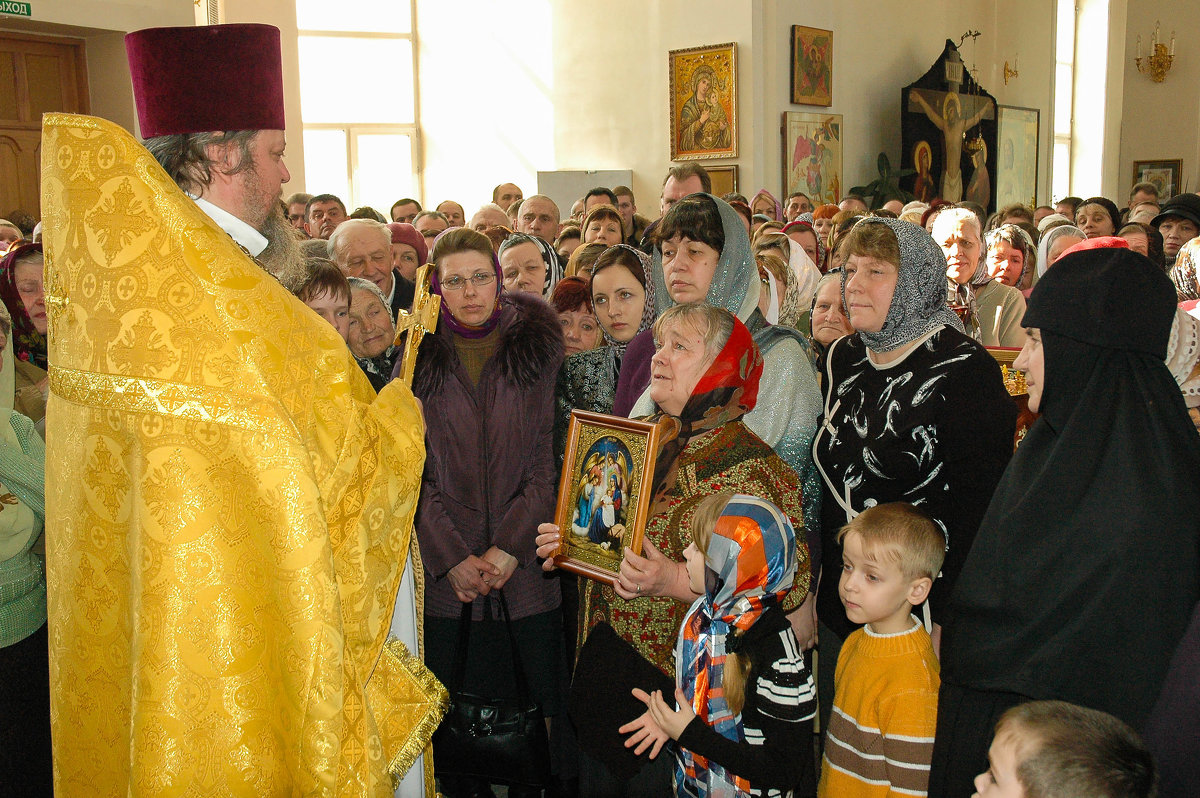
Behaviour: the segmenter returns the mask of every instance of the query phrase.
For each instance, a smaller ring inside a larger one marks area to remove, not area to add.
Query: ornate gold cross
[[[402,310],[398,314],[394,344],[399,345],[402,337],[407,333],[408,337],[402,357],[400,379],[411,388],[415,371],[415,366],[420,343],[425,334],[431,334],[435,332],[439,316],[442,297],[430,293],[430,276],[431,264],[425,264],[418,269],[415,276],[415,289],[411,312]]]

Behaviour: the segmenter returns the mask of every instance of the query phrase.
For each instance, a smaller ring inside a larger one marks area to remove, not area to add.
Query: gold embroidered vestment
[[[42,156],[51,396],[47,413],[47,571],[56,795],[171,796],[391,795],[390,767],[421,752],[440,715],[441,685],[404,676],[394,651],[381,658],[409,545],[424,453],[422,422],[410,390],[395,382],[376,396],[337,333],[252,262],[176,185],[132,135],[102,119],[51,113],[44,119]]]

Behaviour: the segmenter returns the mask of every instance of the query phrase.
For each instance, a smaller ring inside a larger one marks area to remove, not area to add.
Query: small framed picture
[[[738,153],[737,119],[738,111],[736,42],[717,45],[669,51],[670,160],[736,157]]]
[[[1159,190],[1160,201],[1163,202],[1181,192],[1180,181],[1182,170],[1182,159],[1173,160],[1134,161],[1134,171],[1133,184],[1141,182],[1148,182],[1154,184]]]
[[[722,197],[725,193],[738,192],[738,165],[715,167],[705,167],[710,177],[713,196]]]
[[[793,25],[791,49],[791,100],[793,104],[832,106],[833,47],[833,33],[829,30]]]
[[[555,518],[561,533],[561,544],[553,558],[557,567],[610,584],[615,584],[625,546],[640,554],[651,501],[651,486],[658,447],[659,427],[654,423],[576,410],[571,415]]]

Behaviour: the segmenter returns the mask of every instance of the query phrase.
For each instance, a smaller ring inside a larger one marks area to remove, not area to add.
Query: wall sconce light
[[[1004,63],[1003,68],[1003,76],[1004,84],[1007,86],[1010,80],[1019,76],[1018,68],[1019,66],[1019,52],[1015,57],[1011,67],[1007,59]]]
[[[1156,27],[1151,39],[1149,54],[1144,59],[1142,52],[1142,41],[1140,33],[1137,39],[1137,53],[1135,62],[1139,71],[1150,76],[1154,82],[1162,82],[1172,66],[1175,49],[1175,35],[1173,30],[1169,46],[1161,41],[1159,24],[1156,20]]]

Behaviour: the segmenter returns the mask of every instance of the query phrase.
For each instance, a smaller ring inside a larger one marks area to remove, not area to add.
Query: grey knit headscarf
[[[947,307],[946,277],[947,265],[942,250],[924,229],[910,223],[890,218],[866,217],[856,224],[884,224],[897,236],[901,258],[897,282],[886,319],[881,329],[876,332],[858,331],[860,336],[869,349],[876,352],[887,352],[903,346],[939,326],[949,326],[963,333],[964,328],[956,314]],[[845,302],[845,276],[842,285],[843,302]]]

